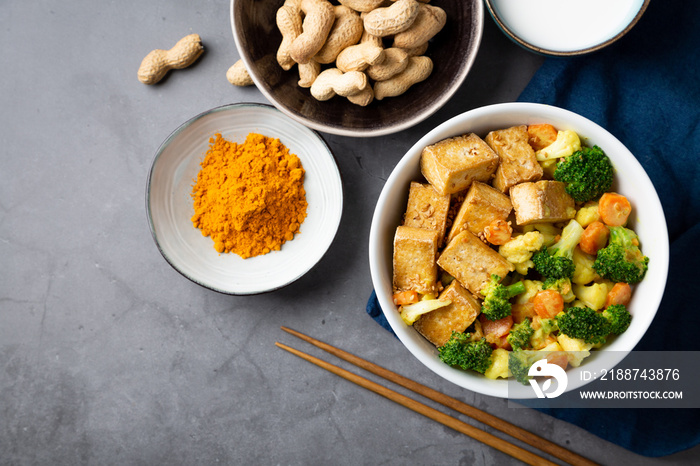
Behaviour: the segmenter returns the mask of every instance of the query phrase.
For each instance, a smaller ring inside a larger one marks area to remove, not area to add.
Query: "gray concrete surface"
[[[228,1],[36,1],[4,0],[0,3],[0,152],[0,463],[5,464],[501,464],[518,464],[509,457],[285,353],[273,346],[276,340],[321,354],[280,331],[280,324],[301,330],[511,421],[604,464],[698,464],[700,448],[661,459],[642,458],[571,425],[530,410],[508,408],[505,401],[468,392],[438,378],[410,356],[401,344],[367,316],[364,307],[372,288],[369,274],[367,241],[372,210],[386,177],[404,152],[427,131],[452,116],[480,105],[515,100],[543,59],[510,44],[487,17],[482,50],[465,84],[449,104],[422,125],[390,136],[362,140],[326,135],[344,179],[345,207],[339,234],[325,258],[297,283],[268,295],[245,297],[223,296],[187,281],[162,259],[151,238],[145,214],[144,188],[156,147],[183,121],[211,107],[239,101],[266,102],[255,88],[236,89],[225,80],[225,71],[238,57],[230,30]],[[148,50],[165,47],[192,31],[201,35],[207,51],[194,67],[171,74],[162,84],[151,88],[136,81],[136,70]]]

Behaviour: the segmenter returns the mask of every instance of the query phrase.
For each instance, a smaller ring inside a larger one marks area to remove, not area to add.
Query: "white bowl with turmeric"
[[[331,151],[317,133],[290,119],[271,106],[258,104],[234,104],[209,110],[189,120],[172,133],[157,150],[149,176],[146,194],[146,207],[152,235],[159,250],[168,263],[193,282],[222,293],[246,295],[271,291],[290,284],[311,269],[326,252],[334,238],[340,221],[343,199],[340,176]]]

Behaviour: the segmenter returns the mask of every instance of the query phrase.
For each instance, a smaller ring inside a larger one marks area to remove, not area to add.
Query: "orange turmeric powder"
[[[283,243],[292,240],[306,217],[307,204],[303,182],[305,172],[298,157],[290,152],[279,140],[250,132],[243,145],[226,140],[219,133],[209,140],[210,147],[201,163],[201,167],[192,191],[195,212],[191,219],[195,228],[199,228],[203,236],[210,236],[214,242],[214,249],[220,253],[234,252],[245,259],[280,249]]]

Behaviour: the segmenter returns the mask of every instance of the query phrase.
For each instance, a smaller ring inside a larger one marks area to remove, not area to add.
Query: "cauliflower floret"
[[[597,201],[587,201],[577,212],[575,218],[584,228],[590,224],[596,221],[600,221],[600,216]]]
[[[554,179],[554,174],[558,160],[559,159],[547,159],[549,160],[538,161],[543,171],[543,179]]]
[[[499,253],[506,259],[514,265],[515,269],[519,274],[526,275],[528,269],[534,265],[531,260],[532,255],[542,247],[544,243],[544,238],[542,234],[537,231],[533,231],[517,236],[499,247]]]
[[[554,352],[557,351],[563,351],[563,349],[560,344],[556,341],[549,343],[548,345],[538,351]]]
[[[571,304],[570,302],[570,307],[586,307],[586,304],[581,301],[577,299],[578,300],[574,300]]]
[[[510,374],[508,367],[509,351],[502,348],[496,348],[491,355],[491,366],[485,371],[484,376],[489,379],[504,378],[508,378]]]
[[[538,161],[543,161],[551,159],[556,159],[569,156],[581,149],[581,144],[579,136],[574,131],[568,130],[558,131],[557,138],[552,144],[536,152],[536,157]]]
[[[568,352],[571,351],[588,351],[593,348],[593,344],[587,343],[582,339],[570,337],[562,333],[558,333],[557,340],[563,350]]]
[[[573,284],[572,287],[577,299],[582,302],[585,306],[595,310],[603,309],[607,295],[614,285],[611,281],[604,281],[599,283],[594,283],[587,285]]]
[[[515,297],[515,304],[525,304],[529,302],[538,292],[542,290],[542,282],[535,280],[522,280],[525,287],[525,291]]]
[[[590,350],[593,346],[592,344],[586,343],[581,339],[572,338],[560,333],[557,338],[557,340],[562,349],[568,353],[569,363],[572,367],[578,367],[584,359],[590,355]]]
[[[561,234],[562,229],[551,223],[535,223],[523,227],[523,232],[538,231],[543,235],[544,241],[544,245],[550,246],[556,242],[556,237]]]
[[[595,256],[584,253],[578,246],[574,250],[572,259],[575,267],[572,282],[575,284],[584,285],[601,278],[592,267],[595,261]]]
[[[448,299],[444,300],[434,299],[424,299],[416,303],[404,305],[400,307],[400,315],[403,321],[408,325],[412,325],[422,315],[442,307],[450,305],[452,301]]]

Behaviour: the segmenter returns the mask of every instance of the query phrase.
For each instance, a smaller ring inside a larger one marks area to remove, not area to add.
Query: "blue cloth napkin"
[[[700,31],[696,24],[700,17],[700,2],[667,0],[652,1],[637,25],[625,36],[601,51],[574,58],[549,57],[517,100],[544,103],[568,109],[594,121],[616,136],[638,159],[649,175],[661,199],[669,229],[670,247],[670,267],[667,287],[660,308],[650,329],[635,349],[643,351],[700,351],[700,302],[695,295],[700,265]],[[539,409],[548,414],[579,426],[602,438],[642,455],[653,457],[666,456],[700,444],[700,409],[673,410],[650,409]],[[367,313],[391,332],[373,292],[367,304]]]

